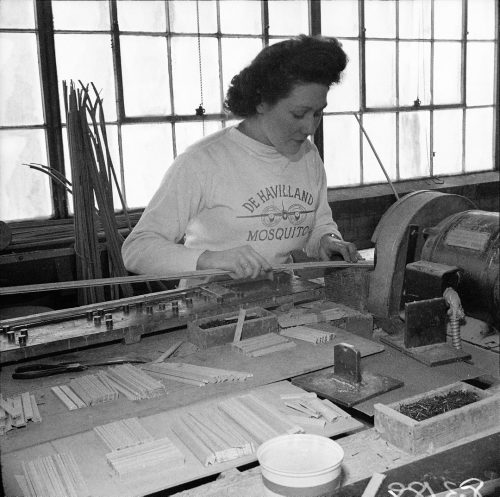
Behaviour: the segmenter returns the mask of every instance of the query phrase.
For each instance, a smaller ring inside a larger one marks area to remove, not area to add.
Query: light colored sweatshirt
[[[334,233],[340,236],[327,201],[326,177],[323,164],[315,146],[308,139],[293,161],[278,152],[273,147],[263,144],[243,134],[235,127],[228,127],[197,142],[177,157],[167,171],[160,186],[135,227],[123,244],[122,253],[126,268],[133,273],[166,275],[195,270],[199,256],[206,250],[218,251],[249,244],[273,265],[290,262],[290,251],[304,248],[309,256],[318,257],[320,237],[327,233]],[[185,234],[185,244],[179,244]]]

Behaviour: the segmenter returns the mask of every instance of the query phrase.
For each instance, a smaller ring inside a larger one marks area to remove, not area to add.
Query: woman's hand
[[[208,250],[202,253],[197,262],[197,269],[222,269],[230,271],[230,276],[234,279],[256,278],[263,273],[269,273],[272,269],[267,260],[263,257],[250,246],[247,245],[221,251],[212,251]]]
[[[330,260],[333,255],[340,254],[346,262],[357,262],[364,259],[358,252],[356,247],[353,243],[342,240],[328,234],[321,236],[319,254],[321,260]]]

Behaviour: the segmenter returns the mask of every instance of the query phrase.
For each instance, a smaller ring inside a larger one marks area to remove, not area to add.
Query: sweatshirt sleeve
[[[318,180],[318,195],[319,199],[318,203],[318,207],[315,214],[315,221],[313,229],[306,246],[306,253],[308,256],[318,258],[319,256],[319,246],[321,237],[326,234],[332,233],[336,235],[342,240],[342,237],[335,222],[332,217],[332,212],[328,203],[327,192],[327,182],[323,162],[317,153],[316,162],[319,177]]]
[[[203,203],[201,183],[193,156],[184,154],[179,156],[172,164],[162,180],[159,188],[144,211],[140,219],[125,241],[122,247],[122,255],[125,266],[129,271],[139,274],[152,274],[163,275],[174,274],[178,272],[195,270],[198,258],[204,250],[188,248],[179,243],[183,237],[189,220],[199,212]]]

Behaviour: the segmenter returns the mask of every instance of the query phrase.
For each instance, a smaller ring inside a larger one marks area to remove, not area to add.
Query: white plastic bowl
[[[257,450],[257,457],[260,463],[263,481],[267,496],[308,497],[321,497],[330,495],[340,484],[341,467],[344,455],[342,447],[337,443],[324,436],[308,434],[281,435],[271,439],[262,444]]]

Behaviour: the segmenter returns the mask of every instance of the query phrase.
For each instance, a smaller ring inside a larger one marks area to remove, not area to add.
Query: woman
[[[273,265],[291,262],[291,252],[300,248],[310,256],[326,260],[339,253],[346,261],[357,262],[360,258],[354,245],[343,240],[333,219],[327,200],[326,178],[322,161],[316,148],[307,138],[315,132],[327,103],[327,94],[332,83],[338,82],[348,59],[337,40],[302,35],[264,48],[250,64],[233,78],[225,100],[225,109],[244,119],[236,126],[228,127],[199,141],[178,156],[167,172],[159,188],[134,229],[125,241],[122,251],[127,269],[135,273],[168,275],[184,271],[207,269],[227,269],[233,278],[253,278],[270,271]]]

